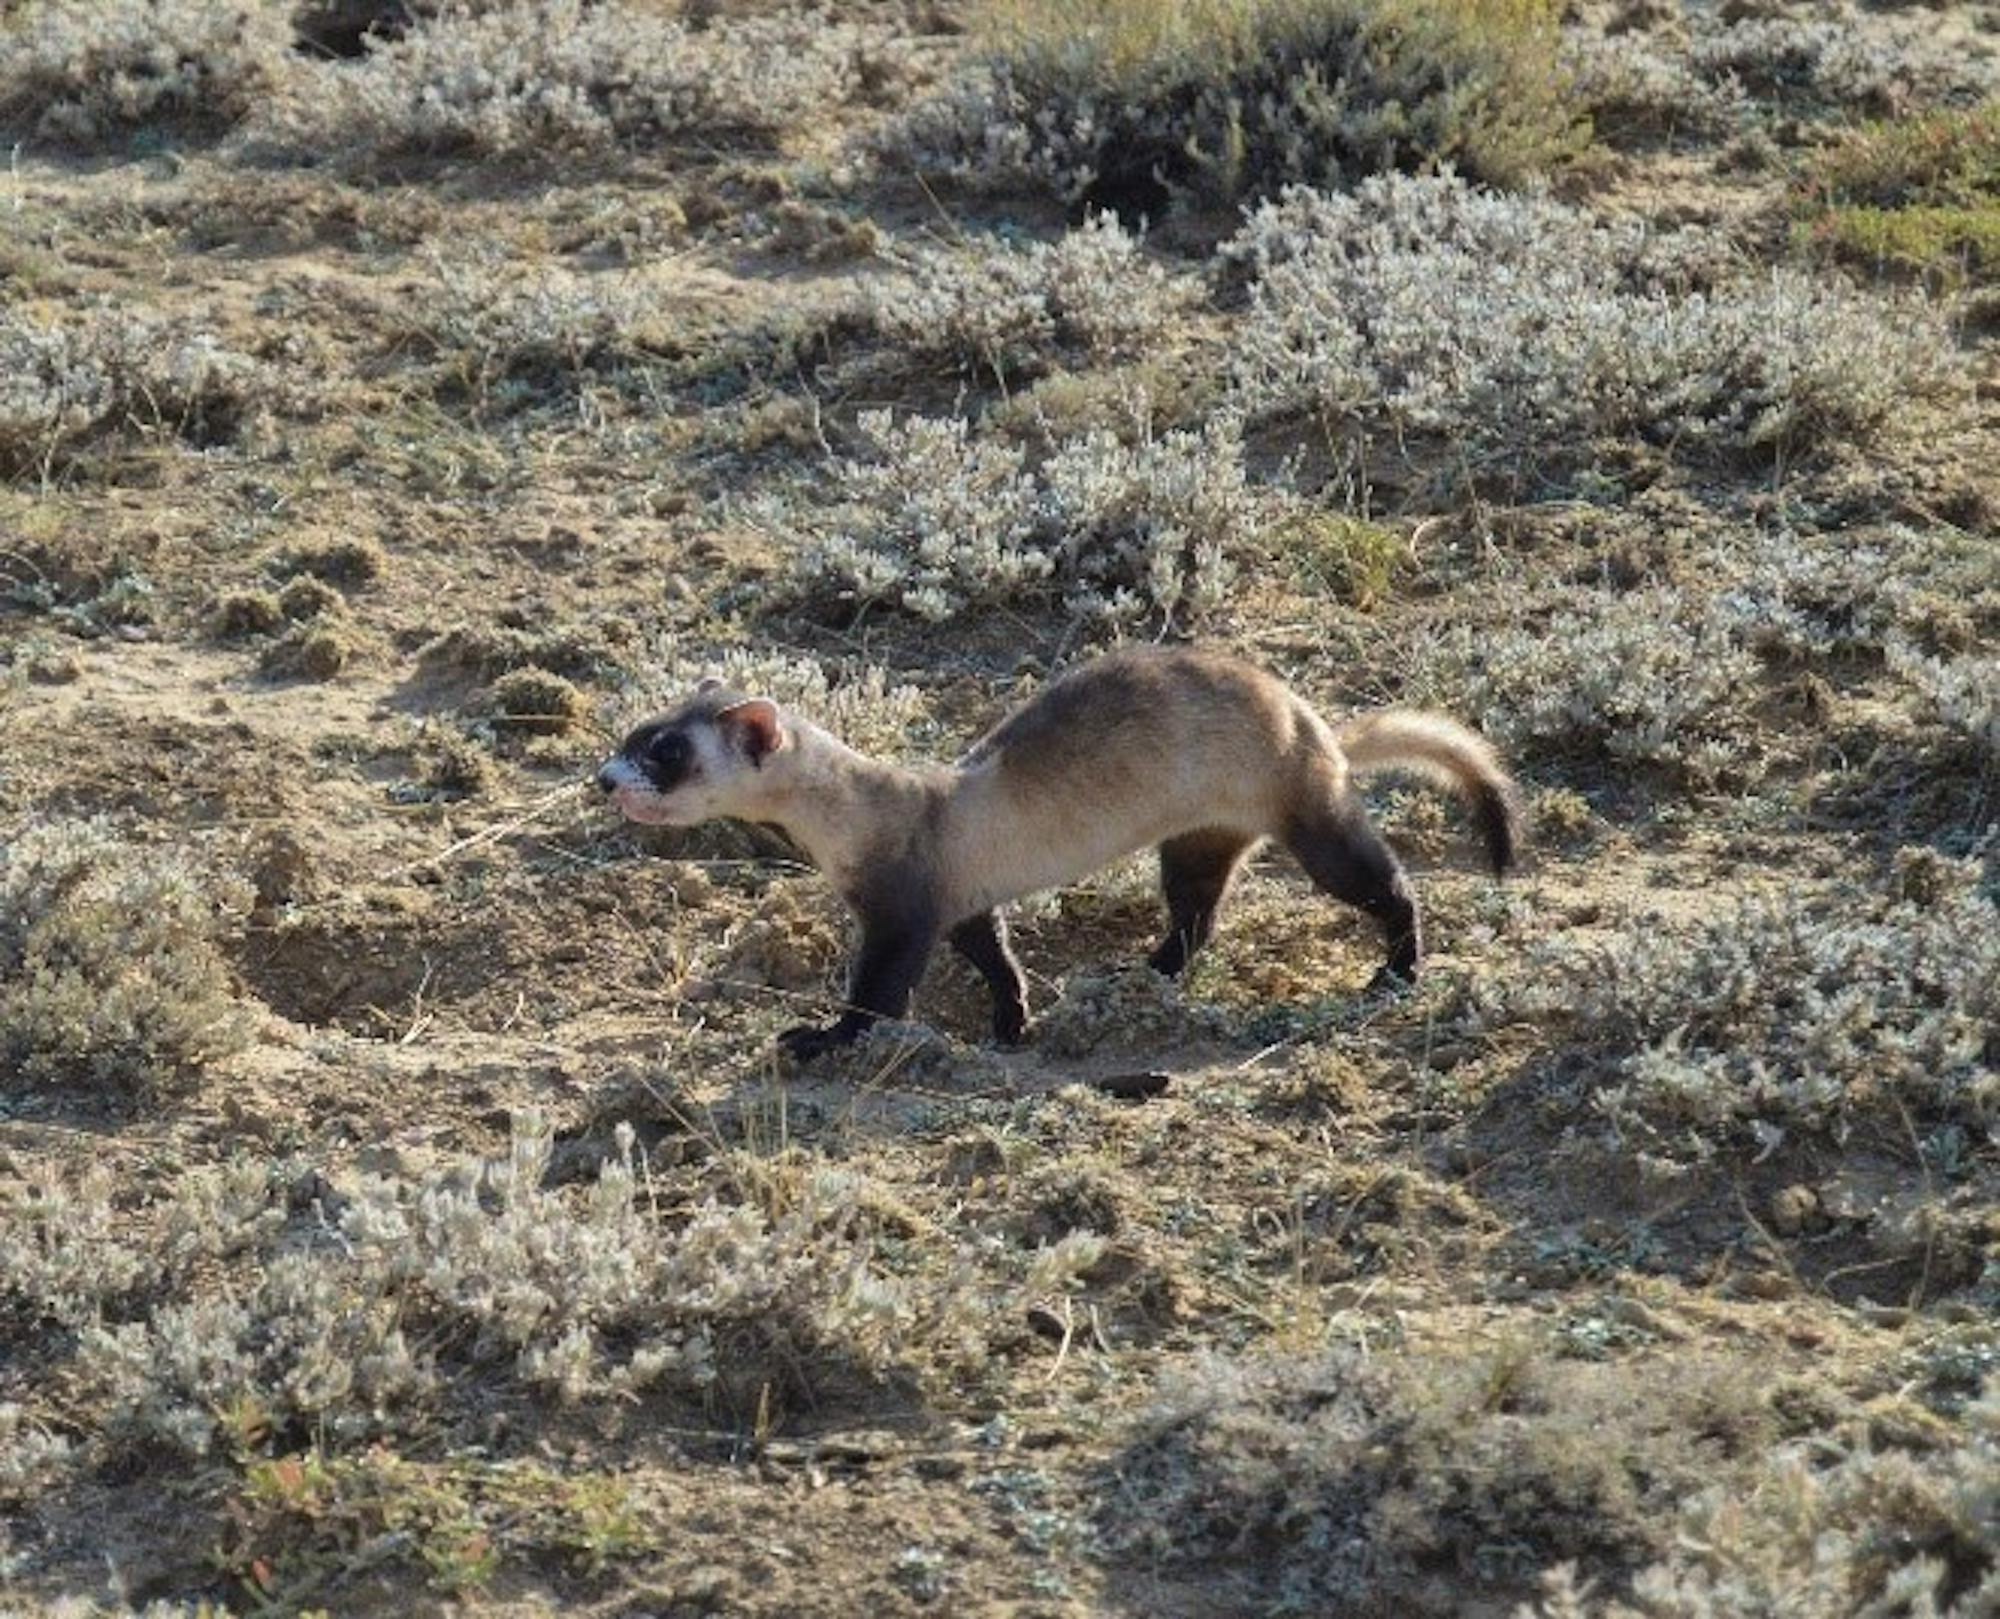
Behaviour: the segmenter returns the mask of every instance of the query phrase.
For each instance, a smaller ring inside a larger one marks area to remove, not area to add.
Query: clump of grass
[[[621,647],[633,639],[631,623],[615,617],[568,621],[558,626],[530,624],[526,615],[509,610],[500,614],[500,622],[486,625],[459,624],[445,630],[421,647],[418,658],[430,668],[457,670],[487,681],[516,668],[536,666],[575,680],[592,680],[616,668]]]
[[[1751,901],[1688,928],[1638,918],[1607,946],[1559,947],[1545,966],[1482,992],[1485,1023],[1561,1019],[1601,1063],[1593,1098],[1623,1148],[1671,1164],[1768,1149],[1789,1132],[1841,1141],[1865,1123],[1903,1137],[1911,1122],[1952,1124],[1981,1137],[2000,1119],[2000,913],[1973,863],[1934,858],[1919,897],[1860,892]]]
[[[289,67],[291,36],[282,8],[255,0],[39,0],[5,33],[0,58],[0,121],[31,125],[37,137],[91,147],[125,139],[142,129],[187,136],[211,136],[225,132],[272,95]]]
[[[476,1599],[514,1559],[546,1564],[560,1558],[585,1577],[599,1578],[623,1560],[659,1558],[664,1539],[641,1491],[626,1474],[553,1468],[515,1458],[497,1462],[462,1454],[445,1460],[413,1459],[382,1445],[349,1457],[317,1448],[249,1463],[226,1507],[229,1532],[215,1560],[261,1599],[280,1605],[291,1592],[339,1590],[354,1575],[384,1578],[388,1570],[406,1571],[411,1583],[464,1599]],[[180,1619],[177,1610],[147,1619]]]
[[[530,666],[508,672],[493,684],[491,698],[511,729],[525,735],[559,735],[570,729],[588,712],[583,694],[569,681],[548,671]]]
[[[1036,1046],[1054,1057],[1076,1058],[1104,1050],[1135,1049],[1148,1051],[1225,1037],[1227,1018],[1215,1009],[1188,1001],[1179,984],[1143,966],[1105,973],[1073,972],[1064,982],[1060,999],[1046,1009],[1036,1023]]]
[[[1316,512],[1301,514],[1282,524],[1273,536],[1274,548],[1299,571],[1303,579],[1346,603],[1365,610],[1377,605],[1389,592],[1396,574],[1409,560],[1410,546],[1403,536],[1384,525],[1353,514]]]
[[[2000,101],[1989,100],[1971,108],[1945,109],[1901,121],[1879,121],[1855,128],[1814,156],[1803,179],[1809,190],[1847,201],[1895,208],[1919,201],[1976,201],[2000,191]]]
[[[472,10],[455,7],[421,19],[399,38],[374,40],[360,63],[323,66],[296,76],[290,93],[265,109],[254,133],[288,150],[358,161],[402,154],[439,153],[528,156],[552,150],[591,150],[692,136],[705,140],[775,140],[784,130],[850,98],[856,87],[856,29],[807,13],[720,20],[697,30],[662,9],[612,0],[522,0],[517,4]]]
[[[1494,185],[1515,185],[1564,161],[1582,147],[1584,132],[1564,101],[1564,76],[1555,63],[1554,8],[1538,0],[1206,0],[1191,5],[1142,0],[1086,5],[1074,0],[1011,0],[995,8],[975,71],[946,96],[914,113],[901,138],[920,160],[985,185],[1031,183],[1126,212],[1155,211],[1177,194],[1219,202],[1265,195],[1287,184],[1339,185],[1366,174],[1450,163]]]
[[[210,333],[103,307],[66,321],[49,322],[16,308],[0,308],[0,477],[45,473],[68,462],[90,442],[126,432],[162,436],[206,447],[233,441],[256,416],[285,401],[278,383],[263,365],[225,347]]]
[[[1255,271],[1236,375],[1243,402],[1257,413],[1311,412],[1342,425],[1392,434],[1449,437],[1499,469],[1573,456],[1594,438],[1633,436],[1682,447],[1784,455],[1827,441],[1869,439],[1908,401],[1943,389],[1950,371],[1943,323],[1922,304],[1887,313],[1833,281],[1776,271],[1685,294],[1673,285],[1677,256],[1634,228],[1607,225],[1551,199],[1486,195],[1450,177],[1371,179],[1349,196],[1297,191],[1259,209],[1225,252]]]
[[[328,614],[299,621],[289,632],[267,648],[259,665],[266,675],[279,679],[300,679],[321,682],[333,679],[346,667],[356,648],[351,632],[336,614]]]
[[[808,580],[860,608],[881,602],[937,623],[984,609],[1059,600],[1072,612],[1105,625],[1151,622],[1185,628],[1211,618],[1224,603],[1237,561],[1261,535],[1272,517],[1270,501],[1248,483],[1235,423],[1221,418],[1199,433],[1174,431],[1127,444],[1103,429],[1059,444],[1035,467],[1021,449],[975,438],[964,417],[895,419],[883,410],[861,417],[873,454],[835,463],[831,504],[769,497],[760,504],[759,519],[804,545]]]
[[[387,554],[379,542],[368,535],[337,539],[305,541],[287,547],[274,561],[280,575],[295,578],[302,576],[349,588],[374,582],[383,576],[388,566]]]
[[[1100,359],[1134,351],[1159,335],[1190,304],[1198,289],[1144,258],[1140,241],[1106,213],[1051,243],[974,242],[966,239],[923,248],[903,257],[908,280],[875,282],[869,293],[869,315],[877,330],[917,356],[943,356],[1011,384],[1031,378],[1067,354]]]
[[[1808,220],[1804,229],[1810,244],[1850,263],[1919,276],[1934,276],[1947,283],[1991,281],[2000,265],[2000,200],[1973,206],[1917,205],[1893,209],[1862,205],[1835,205]]]
[[[0,1087],[57,1087],[73,1095],[145,1098],[176,1090],[213,1060],[237,1050],[248,1036],[218,945],[233,919],[248,910],[248,891],[239,883],[201,870],[181,856],[126,844],[102,821],[30,824],[0,850]]]
[[[422,765],[421,783],[432,793],[447,800],[475,796],[491,785],[493,770],[486,754],[470,739],[453,731],[434,732],[418,755]]]
[[[1874,123],[1853,131],[1810,159],[1800,183],[1796,212],[1799,233],[1808,245],[1850,262],[1951,281],[1991,279],[2000,267],[2000,101],[1989,100],[1969,109],[1945,109],[1902,121]]]
[[[212,633],[223,639],[237,639],[274,633],[285,625],[287,614],[277,593],[267,590],[238,590],[226,593],[217,600],[211,616]]]
[[[276,598],[280,612],[288,621],[301,622],[329,614],[337,614],[344,610],[345,599],[338,590],[312,574],[301,574],[286,583]]]

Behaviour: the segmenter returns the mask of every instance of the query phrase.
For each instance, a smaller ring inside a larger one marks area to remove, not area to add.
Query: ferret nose
[[[614,792],[618,784],[612,773],[611,768],[608,764],[598,771],[594,778],[595,784],[601,793],[607,796]]]

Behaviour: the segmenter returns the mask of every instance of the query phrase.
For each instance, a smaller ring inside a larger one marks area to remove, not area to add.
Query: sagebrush
[[[965,417],[893,419],[885,410],[860,418],[872,453],[838,461],[831,469],[832,501],[823,507],[776,495],[758,503],[759,521],[804,538],[807,575],[858,608],[881,602],[937,622],[980,610],[1055,598],[1086,619],[1115,625],[1154,621],[1187,629],[1210,618],[1223,606],[1236,565],[1271,520],[1272,502],[1249,482],[1236,426],[1224,417],[1199,433],[1172,431],[1128,444],[1102,430],[1060,444],[1035,467],[1022,450],[975,436]]]
[[[218,944],[248,906],[244,885],[225,874],[208,871],[177,852],[146,849],[123,840],[103,821],[49,821],[21,828],[0,854],[0,1071],[8,1088],[60,1086],[79,1101],[150,1095],[181,1085],[210,1061],[239,1048],[249,1031]]]
[[[1141,0],[1094,5],[1071,0],[1015,0],[997,10],[983,57],[951,91],[911,115],[899,143],[916,161],[982,185],[1032,185],[1134,214],[1160,212],[1178,196],[1213,202],[1263,196],[1287,184],[1339,185],[1371,173],[1449,163],[1485,181],[1512,186],[1564,161],[1582,145],[1583,131],[1566,103],[1564,73],[1555,63],[1553,9],[1535,0],[1213,0],[1187,5]]]
[[[1225,251],[1255,276],[1235,369],[1243,403],[1256,413],[1305,412],[1381,434],[1451,436],[1482,462],[1518,471],[1561,462],[1599,439],[1636,436],[1673,447],[1787,454],[1830,441],[1866,439],[1883,429],[1898,409],[1945,386],[1950,354],[1942,320],[1921,303],[1888,314],[1838,283],[1779,270],[1742,275],[1708,291],[1677,286],[1682,256],[1638,227],[1608,224],[1550,198],[1491,195],[1447,177],[1371,179],[1345,195],[1296,190],[1260,208]]]

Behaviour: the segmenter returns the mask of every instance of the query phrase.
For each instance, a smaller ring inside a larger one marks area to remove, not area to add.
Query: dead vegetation
[[[1993,39],[1971,9],[1256,0],[1193,7],[515,0],[406,4],[1,3],[0,252],[0,1609],[26,1613],[1396,1614],[1675,1619],[1986,1614],[1996,1586],[2000,770],[1989,185]],[[943,760],[1063,665],[1119,639],[1205,636],[1268,662],[1332,711],[1393,700],[1449,708],[1500,743],[1527,789],[1533,857],[1504,887],[1474,872],[1456,809],[1395,782],[1375,802],[1422,888],[1433,966],[1411,997],[1367,998],[1372,932],[1262,856],[1185,983],[1139,966],[1160,911],[1147,861],[1017,908],[1034,1026],[1022,1053],[979,1046],[984,987],[940,961],[910,1022],[809,1073],[781,1068],[772,1037],[840,996],[841,914],[767,829],[615,825],[580,784],[621,727],[710,674],[797,706],[866,750]]]

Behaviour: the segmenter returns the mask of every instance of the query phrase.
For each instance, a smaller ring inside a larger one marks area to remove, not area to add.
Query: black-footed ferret
[[[636,822],[685,826],[721,816],[780,825],[808,852],[858,916],[862,937],[844,1015],[828,1027],[798,1026],[780,1038],[801,1059],[853,1040],[878,1019],[902,1017],[937,940],[945,937],[989,982],[998,1039],[1018,1041],[1028,1019],[1022,972],[1010,949],[999,906],[1082,877],[1142,847],[1158,845],[1170,931],[1148,959],[1159,972],[1176,975],[1205,941],[1243,858],[1266,837],[1283,842],[1321,889],[1375,917],[1386,933],[1389,957],[1378,979],[1414,981],[1422,953],[1418,908],[1402,865],[1369,822],[1349,779],[1353,773],[1400,766],[1456,789],[1470,808],[1496,873],[1513,863],[1519,835],[1514,790],[1488,744],[1444,715],[1390,709],[1360,716],[1335,729],[1271,673],[1218,651],[1186,648],[1115,651],[1063,675],[1002,721],[953,767],[912,768],[865,757],[803,717],[709,679],[674,711],[636,727],[595,779],[619,809]]]

